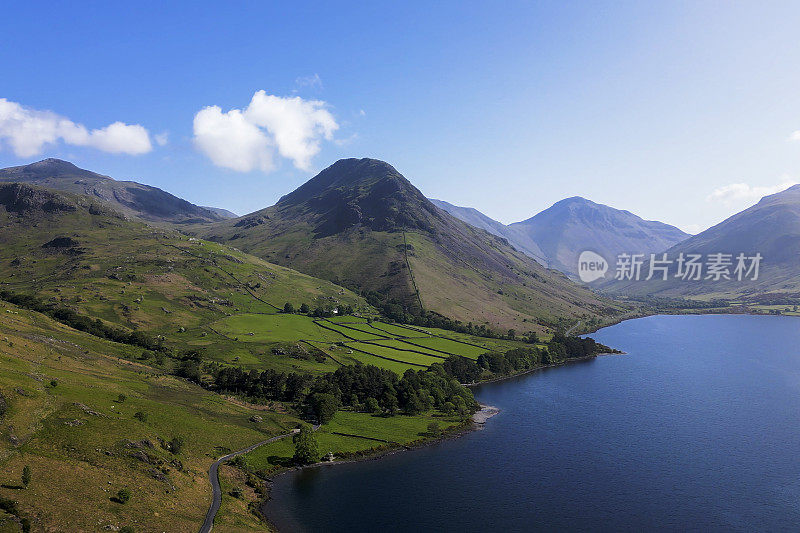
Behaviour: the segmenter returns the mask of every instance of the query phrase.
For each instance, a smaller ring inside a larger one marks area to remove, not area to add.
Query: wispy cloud
[[[800,130],[795,130],[797,131],[792,132],[789,137],[788,140],[794,142],[800,142]]]
[[[109,153],[121,153],[135,155],[151,152],[152,146],[148,131],[139,124],[131,125],[118,121],[102,128],[90,130],[83,125],[52,112],[33,109],[0,97],[0,141],[4,141],[18,157],[29,157],[41,154],[46,146],[62,142],[67,145],[91,147]]]
[[[199,111],[194,118],[194,144],[217,166],[243,172],[258,170],[267,173],[274,169],[274,161],[276,154],[292,161],[295,167],[310,171],[312,158],[320,152],[322,140],[332,141],[334,133],[339,127],[325,102],[316,100],[305,100],[300,97],[281,97],[267,94],[262,90],[256,92],[245,109],[232,109],[224,113],[219,106],[209,106]]]
[[[319,75],[316,73],[309,76],[305,76],[296,78],[295,83],[298,87],[308,87],[320,90],[324,89],[323,83]]]
[[[164,132],[154,135],[154,139],[156,143],[160,146],[164,146],[168,144],[169,138],[169,132],[165,131]]]
[[[777,193],[797,184],[799,180],[785,176],[782,181],[774,185],[766,186],[752,186],[746,183],[735,183],[716,188],[707,198],[708,201],[719,202],[729,206],[739,204],[755,202],[765,196]]]

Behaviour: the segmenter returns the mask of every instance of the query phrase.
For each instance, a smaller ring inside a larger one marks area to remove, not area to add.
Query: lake
[[[626,355],[606,356],[475,388],[476,399],[503,410],[480,431],[439,444],[377,460],[311,469],[278,477],[266,510],[272,521],[285,531],[458,531],[606,530],[797,531],[800,526],[800,318],[714,314],[710,316],[656,316],[624,322],[591,335],[600,342],[625,351]]]

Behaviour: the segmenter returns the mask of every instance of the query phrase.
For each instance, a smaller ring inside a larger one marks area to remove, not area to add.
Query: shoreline
[[[461,385],[469,388],[478,387],[482,385],[499,382],[523,376],[548,369],[561,367],[570,364],[588,361],[602,356],[623,355],[627,355],[626,352],[606,352],[577,358],[571,358],[561,362],[536,367],[512,374],[472,383],[462,383]]]
[[[274,475],[264,480],[265,496],[255,502],[258,516],[275,531],[280,531],[270,519],[265,508],[267,504],[271,499],[272,488],[276,479],[283,476],[308,469],[378,460],[396,454],[435,445],[446,441],[456,439],[475,431],[483,430],[488,420],[501,412],[500,408],[479,403],[480,409],[471,416],[470,423],[454,428],[451,432],[410,445],[400,445],[394,448],[359,457],[330,462],[319,462],[308,465],[292,467],[279,471]]]

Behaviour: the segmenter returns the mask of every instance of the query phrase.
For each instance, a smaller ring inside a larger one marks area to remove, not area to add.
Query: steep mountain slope
[[[130,181],[117,181],[109,177],[79,168],[71,163],[56,159],[47,159],[28,165],[0,169],[0,182],[22,182],[60,191],[93,196],[127,216],[140,218],[150,222],[191,223],[220,221],[231,217],[220,210],[201,207],[154,187]]]
[[[800,185],[796,185],[784,191],[762,198],[757,204],[729,218],[717,225],[671,248],[668,252],[668,259],[676,260],[680,254],[702,254],[704,264],[709,254],[732,254],[731,279],[693,281],[674,278],[678,267],[672,264],[668,280],[655,279],[650,281],[616,281],[605,286],[610,290],[633,295],[688,296],[712,295],[723,296],[755,296],[769,292],[792,293],[800,294]],[[733,276],[737,257],[741,252],[750,258],[759,252],[763,257],[760,266],[758,279],[753,281],[751,275],[740,281]],[[649,263],[644,265],[643,272],[649,271]],[[708,273],[704,269],[703,278]]]
[[[504,238],[518,250],[535,259],[544,266],[548,266],[549,262],[547,258],[536,242],[535,242],[523,232],[515,228],[508,226],[485,215],[476,209],[457,206],[441,200],[431,199],[432,203],[457,218],[473,226],[484,230],[494,235]]]
[[[577,273],[578,259],[581,252],[588,250],[601,254],[612,266],[620,253],[652,253],[661,252],[688,238],[687,234],[675,227],[656,221],[647,221],[627,211],[619,210],[578,197],[574,197],[560,201],[530,219],[509,225],[509,228],[537,243],[550,262],[550,266],[574,277]]]
[[[436,207],[389,164],[372,159],[348,159],[339,161],[293,192],[281,198],[276,205],[234,220],[195,229],[206,238],[231,244],[247,252],[350,287],[365,290],[389,312],[396,315],[418,315],[422,309],[460,320],[523,331],[533,329],[533,323],[552,325],[558,319],[599,319],[616,313],[619,309],[511,248],[504,240],[468,225]]]
[[[274,314],[287,302],[331,309],[339,305],[348,305],[366,312],[372,310],[363,299],[336,285],[265,261],[219,244],[190,239],[174,231],[154,228],[137,221],[131,221],[105,205],[89,197],[56,192],[25,184],[0,184],[0,289],[20,294],[36,294],[39,299],[72,309],[81,314],[127,328],[164,336],[166,343],[178,346],[190,341],[203,348],[209,358],[228,361],[236,357],[266,366],[323,370],[337,367],[330,362],[322,364],[273,355],[262,345],[241,343],[216,333],[214,323],[232,315],[245,313]],[[281,339],[278,335],[267,336],[269,341]]]

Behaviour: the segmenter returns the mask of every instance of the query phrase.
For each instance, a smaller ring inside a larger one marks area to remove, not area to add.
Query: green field
[[[440,337],[430,337],[426,338],[415,338],[409,339],[409,342],[424,347],[464,356],[470,358],[475,359],[482,354],[486,353],[487,349],[477,347],[473,345]],[[424,349],[414,346],[411,348],[420,349]]]
[[[368,322],[367,318],[354,316],[334,316],[326,319],[331,322],[345,324],[350,325],[361,324],[365,324]]]
[[[373,321],[372,326],[380,332],[385,332],[392,336],[399,337],[412,337],[425,336],[427,335],[411,328],[377,321]]]
[[[372,354],[423,367],[426,367],[434,363],[440,363],[444,360],[442,359],[417,353],[378,345],[361,342],[351,342],[346,346]]]
[[[490,350],[506,350],[522,346],[522,342],[476,337],[438,329],[414,329],[384,322],[358,322],[359,318],[346,316],[329,319],[314,319],[305,315],[280,314],[244,314],[227,317],[209,325],[216,331],[225,336],[226,346],[231,347],[270,345],[278,343],[306,341],[332,358],[324,367],[328,370],[334,370],[338,364],[351,364],[358,362],[379,366],[401,374],[410,368],[418,369],[443,360],[451,354],[474,359]],[[237,364],[255,367],[267,365],[274,368],[291,369],[304,368],[304,361],[292,360],[285,361],[266,350],[261,355],[239,356]],[[223,353],[230,354],[235,353],[228,348]],[[345,339],[344,335],[358,340]]]
[[[385,339],[387,340],[371,341],[370,343],[397,350],[402,351],[420,352],[424,355],[428,355],[437,358],[444,359],[449,356],[423,347],[413,345],[403,339]]]
[[[237,338],[240,342],[257,343],[296,342],[302,340],[312,340],[328,342],[347,341],[345,337],[334,332],[319,326],[312,318],[303,315],[287,314],[243,314],[225,318],[210,325],[217,331],[231,338]],[[330,325],[335,328],[339,326]]]
[[[340,411],[329,424],[322,427],[316,434],[321,454],[331,452],[338,457],[364,452],[372,449],[401,444],[408,444],[425,438],[430,422],[436,422],[442,430],[458,425],[458,418],[430,414],[412,417],[406,416],[383,417],[349,411]],[[294,450],[290,439],[284,439],[264,446],[246,455],[245,460],[248,466],[255,470],[270,472],[289,462]],[[333,433],[343,433],[348,435],[338,435]]]
[[[334,330],[349,338],[361,341],[364,340],[377,340],[388,336],[377,331],[370,331],[368,325],[354,324],[349,324],[345,325],[332,323],[333,322],[326,321],[323,325]]]

